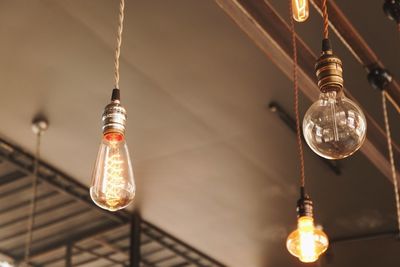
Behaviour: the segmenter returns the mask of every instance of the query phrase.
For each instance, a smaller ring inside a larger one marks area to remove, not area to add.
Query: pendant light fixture
[[[30,210],[28,219],[26,239],[25,245],[25,249],[23,262],[18,265],[21,266],[30,266],[29,263],[31,248],[33,237],[33,230],[35,222],[35,216],[37,201],[37,193],[39,170],[40,155],[41,143],[41,138],[44,133],[48,128],[49,125],[47,120],[41,116],[36,116],[32,123],[32,130],[36,137],[36,146],[35,157],[33,162],[32,191],[31,199],[30,204]]]
[[[329,39],[329,25],[327,7],[327,0],[322,0],[322,6],[324,25],[324,38],[322,42],[322,52],[315,66],[320,92],[319,99],[309,108],[304,117],[303,124],[303,132],[305,140],[311,149],[320,156],[329,159],[343,159],[355,153],[362,145],[365,140],[367,126],[365,117],[359,106],[344,95],[343,86],[342,61],[336,56],[333,53]]]
[[[296,134],[300,165],[300,198],[297,203],[297,212],[298,216],[297,223],[297,229],[288,236],[286,244],[288,251],[302,262],[308,263],[317,261],[320,255],[327,250],[329,243],[328,238],[324,232],[314,226],[313,205],[310,197],[306,194],[305,185],[305,171],[303,150],[303,146],[301,136],[298,96],[299,95],[297,65],[297,55],[296,36],[293,17],[291,20],[291,27],[293,51],[293,70],[294,92],[294,107],[296,123]]]
[[[119,62],[121,47],[125,4],[124,0],[120,0],[119,13],[119,23],[117,37],[117,44],[115,52],[115,71],[114,75],[115,81],[115,87],[112,92],[111,102],[105,108],[102,117],[103,126],[102,129],[102,138],[95,165],[92,176],[92,180],[90,190],[91,197],[95,204],[102,208],[110,211],[114,211],[122,209],[126,207],[132,202],[135,195],[135,185],[132,167],[127,145],[125,139],[125,131],[127,115],[125,108],[120,103],[119,74]]]
[[[389,19],[394,21],[396,22],[398,31],[400,31],[400,0],[385,0],[383,7],[383,9],[386,15]]]
[[[309,0],[292,0],[292,14],[295,21],[299,22],[303,22],[307,20],[309,16]]]

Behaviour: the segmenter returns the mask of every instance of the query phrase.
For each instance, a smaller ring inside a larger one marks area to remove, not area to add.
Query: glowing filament
[[[309,5],[308,0],[292,0],[292,3],[293,17],[296,21],[300,22],[304,22],[309,16]]]

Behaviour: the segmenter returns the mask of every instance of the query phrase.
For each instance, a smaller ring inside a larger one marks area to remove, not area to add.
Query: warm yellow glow
[[[111,150],[114,150],[114,154],[113,154],[107,159],[105,169],[106,167],[106,171],[108,178],[106,181],[104,196],[105,194],[105,200],[110,207],[116,206],[121,200],[121,191],[124,190],[125,180],[123,176],[122,177],[123,171],[123,161],[119,153],[118,149],[115,149],[115,142],[111,142]]]
[[[309,16],[309,5],[308,1],[310,0],[292,0],[292,3],[293,17],[296,21],[300,22],[304,22]]]
[[[325,233],[321,230],[315,228],[313,218],[308,216],[303,216],[298,219],[298,225],[297,229],[290,234],[287,240],[287,247],[290,253],[295,256],[301,261],[306,263],[315,262],[323,252],[325,252],[328,247],[329,243],[328,239]]]
[[[112,211],[119,210],[126,207],[132,202],[135,195],[135,186],[133,174],[127,146],[123,136],[119,134],[106,134],[103,138],[101,143],[92,178],[92,182],[90,192],[92,200],[100,207]]]

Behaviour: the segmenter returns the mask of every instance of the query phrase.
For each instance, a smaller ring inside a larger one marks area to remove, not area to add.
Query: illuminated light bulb
[[[329,241],[328,238],[324,232],[314,226],[313,211],[313,204],[309,196],[305,192],[304,185],[301,188],[301,197],[297,203],[297,210],[298,216],[297,229],[290,234],[287,239],[286,245],[289,252],[296,257],[302,262],[309,263],[317,261],[320,255],[326,251],[329,245]]]
[[[309,263],[317,261],[320,255],[326,251],[329,245],[328,237],[326,235],[322,230],[315,228],[314,223],[313,217],[307,216],[303,216],[298,218],[298,224],[297,229],[288,236],[286,245],[288,250],[293,256],[297,257],[300,261],[305,263]]]
[[[293,18],[298,22],[303,22],[307,20],[309,16],[309,1],[307,0],[292,0],[292,6]]]
[[[329,159],[343,159],[355,153],[362,145],[365,140],[367,127],[366,119],[362,111],[359,106],[345,96],[343,92],[342,63],[339,58],[333,55],[328,40],[324,47],[329,49],[324,50],[316,65],[316,72],[318,79],[318,83],[321,93],[319,99],[309,108],[304,117],[303,122],[303,134],[306,141],[310,148],[317,154],[322,157]]]
[[[127,145],[125,141],[125,133],[126,111],[119,103],[119,93],[118,89],[114,89],[113,93],[112,102],[106,106],[103,116],[103,136],[97,158],[92,177],[92,181],[90,189],[90,195],[95,204],[102,208],[110,211],[114,211],[122,209],[126,207],[133,201],[135,194],[135,185],[133,171]]]

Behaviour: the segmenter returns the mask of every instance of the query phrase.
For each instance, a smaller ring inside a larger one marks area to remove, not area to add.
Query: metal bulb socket
[[[311,199],[308,195],[304,195],[298,200],[297,205],[297,210],[298,218],[306,216],[311,217],[313,217],[313,203]]]
[[[48,121],[45,117],[41,115],[38,115],[33,119],[32,124],[32,130],[34,134],[40,135],[42,134],[48,129],[49,125]]]
[[[342,90],[344,81],[343,76],[342,61],[338,57],[333,54],[332,50],[328,50],[322,52],[315,66],[315,69],[318,82],[317,83],[319,87],[321,92],[325,93],[334,91],[338,92]]]
[[[120,104],[119,93],[119,89],[114,89],[112,98],[111,103],[106,106],[103,113],[102,118],[103,125],[102,129],[104,134],[111,133],[119,133],[123,135],[125,134],[127,115],[125,108]]]

